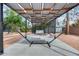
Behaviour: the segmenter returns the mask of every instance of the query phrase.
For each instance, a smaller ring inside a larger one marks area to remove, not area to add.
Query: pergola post
[[[56,18],[54,21],[54,35],[56,32]]]
[[[48,26],[48,35],[49,33],[49,24]]]
[[[3,52],[3,5],[4,4],[0,3],[0,54],[4,53]]]
[[[47,32],[49,35],[49,24],[47,27]]]
[[[25,33],[25,37],[27,40],[27,19],[25,19],[25,30],[26,28]]]
[[[69,13],[67,12],[66,17],[67,21],[66,19],[66,34],[69,34]]]

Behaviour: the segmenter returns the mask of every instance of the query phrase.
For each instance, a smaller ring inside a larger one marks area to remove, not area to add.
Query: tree
[[[79,20],[78,18],[76,22],[71,25],[74,27],[79,27]]]
[[[76,26],[79,27],[79,19],[77,19]]]
[[[6,27],[6,29],[7,27],[9,31],[8,32],[11,30],[12,31],[16,31],[17,27],[18,28],[21,30],[25,29],[26,30],[24,26],[25,26],[25,22],[22,21],[22,17],[13,11],[14,10],[8,9],[10,10],[6,10],[5,12],[7,16],[4,18],[4,23]]]
[[[49,24],[50,23],[42,23],[39,25],[34,25],[32,28],[32,32],[35,33],[37,29],[38,30],[44,30],[45,33],[45,28],[47,28]]]

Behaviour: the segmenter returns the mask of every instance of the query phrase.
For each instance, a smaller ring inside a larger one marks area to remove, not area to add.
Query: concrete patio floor
[[[27,41],[24,39],[21,39],[21,40],[13,44],[7,48],[4,49],[4,54],[1,56],[79,56],[79,51],[71,47],[65,43],[61,41],[58,39],[51,43],[51,48],[47,47],[49,46],[45,44],[41,44],[37,45],[39,44],[34,45],[34,43],[30,48],[28,43],[27,45]]]

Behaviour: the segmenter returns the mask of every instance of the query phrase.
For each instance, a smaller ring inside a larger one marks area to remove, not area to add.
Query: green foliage
[[[22,22],[22,17],[16,13],[12,10],[8,10],[5,12],[7,16],[4,18],[4,23],[6,27],[12,31],[16,31],[17,27],[18,28],[21,30],[19,31],[23,31],[23,32],[27,30],[27,28],[25,28],[25,24],[27,26],[23,20]]]
[[[74,27],[79,27],[79,20],[76,20],[78,21],[74,24],[71,25]]]
[[[78,28],[79,26],[79,20],[78,18],[76,25]]]
[[[36,25],[32,27],[32,32],[34,32],[35,34],[36,30],[42,30],[46,28],[48,28],[46,27],[50,24],[44,23],[39,24],[41,25]]]

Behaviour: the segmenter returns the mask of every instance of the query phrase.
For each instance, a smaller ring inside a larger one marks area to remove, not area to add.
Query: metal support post
[[[3,52],[3,3],[0,3],[0,54],[4,53]]]

